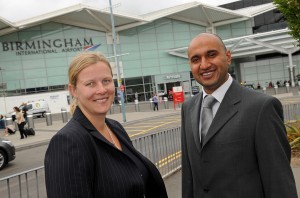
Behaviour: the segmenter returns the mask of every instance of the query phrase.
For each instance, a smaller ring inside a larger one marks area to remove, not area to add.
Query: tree
[[[300,46],[300,1],[298,0],[274,0],[274,2],[278,9],[283,15],[288,24],[289,29],[291,30],[290,34],[298,41],[298,45]]]

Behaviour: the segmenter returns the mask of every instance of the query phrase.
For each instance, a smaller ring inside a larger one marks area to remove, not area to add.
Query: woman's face
[[[87,117],[92,116],[104,115],[104,117],[111,107],[114,97],[115,89],[113,79],[109,67],[106,63],[102,62],[98,62],[89,66],[81,71],[78,76],[76,87],[69,85],[69,89],[72,94],[78,101],[78,105],[82,111]]]

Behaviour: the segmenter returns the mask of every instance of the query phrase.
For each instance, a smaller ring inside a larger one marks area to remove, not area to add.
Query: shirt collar
[[[232,83],[233,80],[230,74],[228,74],[228,78],[225,83],[224,83],[217,89],[211,94],[219,103],[221,103],[227,91]],[[208,95],[205,91],[203,88],[203,100],[205,96]]]

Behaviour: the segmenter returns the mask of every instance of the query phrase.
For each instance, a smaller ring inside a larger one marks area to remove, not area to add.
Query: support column
[[[294,64],[293,66],[292,55],[290,51],[288,55],[289,59],[289,65],[286,67],[288,67],[290,71],[290,75],[291,79],[290,78],[291,82],[291,86],[294,87],[295,87],[295,82],[293,69],[295,66]]]
[[[166,83],[164,83],[164,93],[167,93],[168,92]]]

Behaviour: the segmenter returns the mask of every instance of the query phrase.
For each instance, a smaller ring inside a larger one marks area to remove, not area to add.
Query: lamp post
[[[4,110],[6,113],[6,102],[4,88],[3,74],[2,73],[4,69],[1,67],[0,66],[1,80],[1,85],[2,93],[4,104]]]
[[[111,0],[109,0],[110,13],[112,29],[113,43],[114,56],[115,62],[117,69],[117,75],[118,91],[121,91],[120,86],[121,88],[120,77],[120,69],[118,60],[116,50],[116,38],[115,27],[113,13],[112,4]],[[122,114],[123,118],[123,122],[126,122],[126,117],[124,101],[124,96],[123,92],[124,91],[120,92],[121,104]]]

